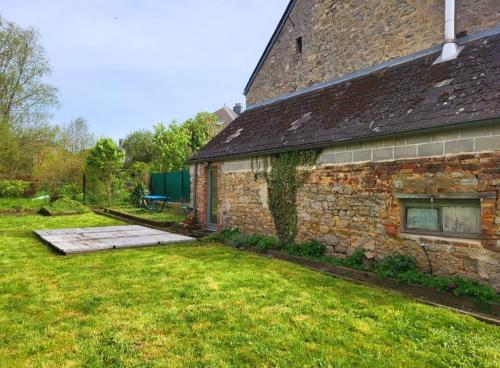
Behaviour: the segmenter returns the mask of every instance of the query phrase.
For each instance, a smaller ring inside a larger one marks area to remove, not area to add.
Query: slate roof
[[[214,114],[218,117],[219,121],[219,123],[224,125],[225,126],[226,126],[237,118],[239,115],[231,109],[225,106],[214,112]]]
[[[337,142],[357,141],[382,136],[442,127],[500,117],[500,33],[467,43],[458,59],[432,66],[439,52],[353,79],[245,111],[191,159],[195,161],[216,160],[236,156],[248,156],[294,149],[327,146]]]

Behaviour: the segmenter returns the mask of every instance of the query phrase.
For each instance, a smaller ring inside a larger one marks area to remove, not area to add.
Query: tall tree
[[[91,147],[95,144],[96,140],[94,134],[90,130],[89,126],[86,120],[82,117],[78,117],[67,124],[61,127],[59,137],[60,143],[64,148],[70,152],[74,153],[78,153],[83,151]]]
[[[31,28],[24,29],[10,22],[6,22],[0,18],[0,121],[16,128],[22,127],[27,128],[45,122],[49,109],[57,104],[56,88],[45,83],[43,81],[50,73],[50,67],[44,49],[39,43],[40,39],[38,32]]]
[[[31,28],[24,29],[12,23],[5,22],[0,16],[0,174],[9,176],[30,175],[34,164],[43,156],[44,147],[53,143],[54,129],[47,124],[48,110],[57,105],[56,89],[42,81],[50,74],[50,68],[44,51],[39,42],[39,34]]]
[[[153,163],[154,170],[168,172],[185,169],[191,150],[189,145],[190,143],[190,135],[188,130],[183,126],[173,122],[167,128],[162,122],[154,127]]]
[[[192,153],[196,152],[202,148],[205,145],[219,132],[221,128],[217,126],[218,117],[214,114],[205,112],[200,112],[202,113],[198,113],[194,119],[189,119],[183,124],[189,132],[190,136],[190,141],[189,145],[191,149]]]
[[[126,165],[129,166],[137,162],[150,163],[152,160],[153,150],[154,134],[147,130],[139,130],[128,134],[123,143],[122,146],[126,153]]]
[[[86,161],[87,167],[91,172],[91,174],[96,175],[98,179],[104,183],[108,205],[111,206],[113,197],[113,186],[117,178],[118,173],[123,164],[124,158],[124,154],[113,141],[111,138],[105,138],[97,141],[96,145],[91,149]]]

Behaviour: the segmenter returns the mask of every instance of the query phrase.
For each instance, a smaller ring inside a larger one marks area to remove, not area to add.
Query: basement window
[[[441,235],[457,237],[474,238],[478,238],[481,233],[481,208],[479,199],[430,199],[407,199],[403,200],[403,210],[402,217],[403,231],[433,235]]]
[[[303,40],[302,36],[301,36],[296,39],[296,50],[297,54],[301,54],[303,50]]]

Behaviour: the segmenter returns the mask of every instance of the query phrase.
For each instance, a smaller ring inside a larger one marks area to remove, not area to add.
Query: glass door
[[[208,207],[207,209],[208,217],[208,228],[216,230],[217,228],[217,185],[217,168],[209,168],[208,173],[208,199],[207,203]]]

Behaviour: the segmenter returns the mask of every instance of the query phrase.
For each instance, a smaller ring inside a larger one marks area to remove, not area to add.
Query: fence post
[[[83,204],[86,205],[86,175],[84,172],[83,177]]]
[[[166,196],[167,194],[167,174],[165,171],[163,174],[163,190],[164,188],[163,195]]]
[[[182,170],[181,173],[181,202],[184,203],[184,170]]]

